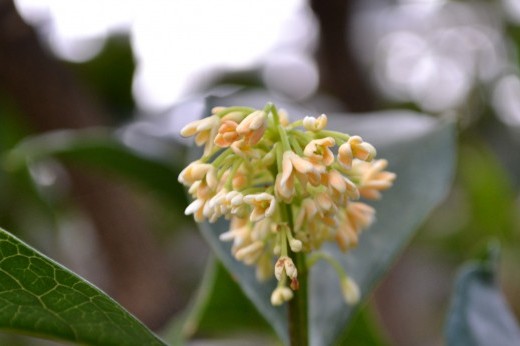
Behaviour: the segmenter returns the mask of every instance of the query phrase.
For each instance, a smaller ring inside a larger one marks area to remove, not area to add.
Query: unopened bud
[[[271,304],[275,306],[276,306],[280,305],[289,300],[293,298],[293,293],[289,288],[285,287],[277,287],[273,292],[271,296]]]
[[[345,277],[341,279],[341,288],[343,296],[346,302],[351,305],[355,304],[359,302],[360,296],[360,291],[358,286],[355,281],[349,278],[349,277]]]
[[[290,247],[293,252],[300,252],[302,248],[302,243],[300,240],[296,239],[292,239],[288,241],[290,242],[289,243]]]
[[[276,263],[275,266],[274,273],[275,271],[275,276],[279,282],[282,278],[284,273],[291,279],[297,277],[297,269],[293,262],[291,258],[287,256],[281,256]]]
[[[317,118],[310,116],[306,116],[303,120],[303,124],[304,128],[310,131],[319,131],[325,128],[327,124],[327,117],[324,113]]]

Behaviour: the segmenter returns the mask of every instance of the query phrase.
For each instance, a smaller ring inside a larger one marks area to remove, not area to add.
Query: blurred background
[[[443,325],[457,267],[480,251],[489,239],[498,238],[502,246],[500,282],[515,315],[520,317],[520,196],[520,2],[516,0],[461,1],[433,0],[285,0],[214,1],[186,0],[128,1],[0,0],[0,155],[4,157],[29,136],[58,130],[113,131],[123,145],[145,157],[172,162],[171,181],[152,181],[150,185],[170,184],[168,199],[105,167],[107,160],[124,160],[98,143],[64,153],[65,161],[47,157],[15,170],[4,164],[0,169],[0,225],[102,288],[156,331],[166,327],[170,319],[181,314],[202,276],[209,251],[190,220],[182,214],[186,203],[181,187],[175,187],[184,152],[178,129],[199,114],[188,114],[175,104],[190,102],[210,93],[228,93],[242,87],[262,87],[280,99],[300,103],[321,113],[338,111],[359,114],[390,109],[409,109],[456,120],[459,128],[458,168],[451,192],[442,205],[431,215],[366,305],[364,319],[356,319],[351,335],[354,345],[373,345],[375,341],[384,345],[442,345]],[[208,318],[201,338],[227,332],[232,325]],[[244,330],[261,334],[267,329],[257,315]],[[130,175],[147,173],[129,167]],[[228,290],[230,296],[239,294],[236,287]],[[250,306],[244,313],[255,314]]]

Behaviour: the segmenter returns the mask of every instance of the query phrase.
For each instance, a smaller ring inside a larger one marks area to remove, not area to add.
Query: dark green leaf
[[[192,297],[191,301],[181,316],[172,320],[162,333],[167,341],[174,345],[179,345],[183,344],[195,334],[199,329],[200,322],[203,315],[207,308],[209,300],[215,287],[218,273],[218,264],[214,257],[210,255],[202,279],[197,290]]]
[[[387,341],[382,333],[381,328],[378,324],[372,306],[366,305],[359,309],[353,316],[351,321],[343,336],[339,339],[338,346],[341,345],[372,346],[386,346],[390,343]]]
[[[205,310],[201,316],[200,322],[200,330],[204,333],[225,334],[226,332],[235,331],[239,329],[246,330],[261,330],[265,331],[269,328],[265,322],[248,299],[244,297],[243,293],[237,283],[217,260],[215,276],[216,278]]]
[[[210,259],[200,286],[184,317],[174,322],[166,333],[166,339],[177,345],[181,340],[185,340],[197,335],[212,336],[216,338],[226,337],[238,331],[247,332],[262,332],[269,331],[269,327],[266,322],[258,313],[253,305],[243,294],[237,283],[216,259]]]
[[[495,345],[500,346],[517,345],[520,341],[520,329],[497,284],[492,261],[488,260],[469,264],[463,268],[457,278],[455,290],[448,316],[446,327],[446,340],[448,346],[480,346]]]
[[[35,250],[4,230],[0,228],[0,329],[87,344],[102,345],[164,345],[164,343],[147,328],[109,297],[89,283]]]

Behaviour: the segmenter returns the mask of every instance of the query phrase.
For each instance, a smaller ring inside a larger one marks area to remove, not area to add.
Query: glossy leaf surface
[[[165,345],[162,341],[140,322],[112,299],[91,284],[32,248],[4,230],[0,228],[0,329],[26,334],[86,344],[105,345]]]

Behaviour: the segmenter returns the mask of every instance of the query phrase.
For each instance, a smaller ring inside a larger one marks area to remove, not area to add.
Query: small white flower
[[[244,241],[245,235],[249,233],[249,223],[248,219],[243,218],[233,217],[230,223],[230,227],[229,231],[220,234],[219,239],[223,241],[229,241],[234,240],[236,246],[241,245]]]
[[[395,173],[384,171],[388,164],[387,160],[381,159],[370,162],[354,161],[353,166],[353,170],[360,175],[359,191],[362,197],[369,199],[380,199],[381,195],[380,191],[388,189],[391,187],[396,177]]]
[[[194,219],[198,222],[203,222],[204,220],[203,210],[206,203],[206,201],[199,199],[195,199],[185,210],[185,215],[189,215],[192,214],[194,215]]]
[[[376,150],[370,143],[366,142],[359,136],[353,136],[349,138],[348,143],[350,144],[354,158],[369,162],[376,156]]]
[[[255,222],[271,216],[274,214],[276,203],[275,197],[273,195],[266,193],[261,193],[257,194],[253,194],[247,195],[243,197],[243,201],[247,204],[253,206],[253,211],[251,212],[250,219],[251,222]]]
[[[304,186],[307,180],[312,182],[316,182],[320,180],[320,174],[312,163],[296,154],[294,151],[286,151],[283,153],[282,164],[282,172],[279,172],[276,178],[275,185],[276,192],[285,202],[290,201],[295,193],[294,180],[295,174]]]
[[[236,111],[228,113],[224,116],[223,116],[221,120],[224,121],[228,121],[226,120],[232,121],[238,123],[242,121],[245,115],[245,113],[241,111]]]
[[[263,282],[272,277],[273,273],[272,264],[271,260],[272,260],[270,253],[267,251],[262,254],[258,260],[255,275],[258,281]]]
[[[178,178],[179,182],[187,186],[190,186],[197,181],[204,179],[207,175],[208,186],[214,187],[217,183],[215,169],[211,164],[207,163],[203,163],[199,161],[194,161],[181,171]]]
[[[281,305],[285,302],[291,300],[293,296],[293,292],[287,287],[281,286],[283,287],[278,287],[272,292],[271,299],[271,303],[273,306],[277,306]]]
[[[293,252],[300,252],[303,246],[302,242],[300,240],[296,239],[292,238],[294,239],[290,239],[289,242],[290,247]]]
[[[335,146],[335,140],[331,137],[326,137],[324,138],[311,140],[304,149],[304,154],[310,161],[318,170],[324,170],[319,166],[327,166],[331,165],[334,161],[334,154],[329,148]]]
[[[181,136],[188,137],[196,135],[195,140],[196,143],[199,147],[209,141],[213,141],[212,134],[213,136],[212,130],[219,127],[220,120],[217,116],[213,115],[190,123],[185,126],[181,131]]]
[[[256,241],[246,246],[239,249],[235,254],[235,258],[240,261],[244,261],[247,264],[251,264],[255,262],[256,260],[260,255],[264,245],[262,241]]]
[[[372,160],[376,155],[376,150],[370,143],[364,142],[360,136],[353,136],[348,139],[348,141],[340,146],[338,150],[338,160],[341,165],[346,169],[350,169],[352,166],[352,162],[354,158],[360,159],[360,160],[368,162]]]
[[[250,114],[236,126],[236,132],[243,137],[247,145],[256,145],[263,135],[266,129],[267,123],[267,115],[262,111],[257,110]]]
[[[219,128],[218,133],[215,138],[214,143],[218,146],[223,148],[228,147],[234,142],[238,140],[240,136],[236,131],[237,123],[233,121],[229,120],[223,120]]]
[[[375,209],[369,205],[364,203],[358,202],[352,202],[347,205],[346,214],[348,219],[354,224],[356,229],[360,230],[366,228],[372,224],[375,218]]]
[[[297,269],[293,262],[291,258],[287,256],[281,256],[277,261],[275,265],[275,270],[274,268],[275,276],[279,282],[280,281],[285,273],[288,277],[292,279],[297,277]]]
[[[327,117],[324,113],[317,118],[310,116],[306,116],[303,120],[303,124],[304,128],[310,131],[316,132],[321,130],[325,128],[327,124]]]
[[[354,183],[348,178],[335,169],[331,169],[328,173],[324,175],[328,184],[329,188],[329,192],[334,201],[340,205],[344,205],[348,199],[354,200],[359,199],[360,193],[358,189]]]
[[[349,278],[349,277],[345,277],[341,279],[341,288],[343,296],[346,302],[351,305],[358,303],[360,299],[360,291],[358,286],[355,281]]]
[[[295,223],[295,230],[300,230],[304,227],[306,223],[314,219],[314,218],[319,211],[318,207],[315,201],[311,198],[305,198],[302,202],[301,206],[297,215]]]
[[[255,159],[259,159],[263,153],[257,148],[253,146],[247,141],[245,137],[233,142],[230,147],[236,155],[246,160]]]
[[[335,211],[336,207],[330,195],[326,192],[324,192],[316,194],[314,199],[316,203],[316,204],[321,212],[326,212]]]

